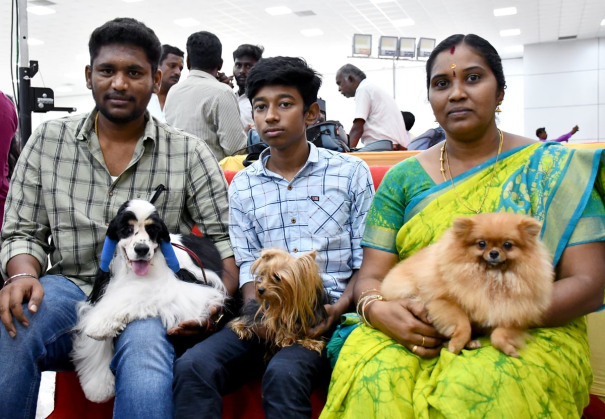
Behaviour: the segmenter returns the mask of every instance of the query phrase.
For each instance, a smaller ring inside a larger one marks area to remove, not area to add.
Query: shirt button
[[[297,253],[298,251],[297,247],[296,249],[295,247],[293,250],[294,253]]]
[[[109,226],[109,223],[105,223],[106,226]]]
[[[290,190],[292,190],[294,188],[290,185],[288,185],[287,189]]]
[[[291,221],[294,225],[296,223],[296,219],[294,218],[292,218]]]
[[[113,192],[111,192],[110,191],[109,196],[113,196]]]

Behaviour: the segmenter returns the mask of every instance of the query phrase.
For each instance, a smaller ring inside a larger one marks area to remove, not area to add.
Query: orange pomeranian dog
[[[266,334],[266,341],[272,352],[297,343],[308,349],[317,351],[321,355],[325,342],[320,339],[313,339],[308,336],[311,329],[328,318],[324,305],[327,299],[317,263],[315,261],[316,251],[312,251],[298,258],[281,249],[266,249],[251,267],[251,272],[256,278],[256,300],[251,301],[244,306],[241,316],[232,320],[228,326],[242,339],[250,339],[256,334],[259,327],[263,328]]]
[[[448,350],[456,355],[465,347],[473,349],[481,346],[479,342],[471,339],[471,325],[491,330],[491,344],[507,355],[518,357],[518,350],[525,345],[526,335],[525,330],[540,322],[552,299],[554,272],[548,251],[539,239],[541,224],[531,217],[506,213],[487,213],[468,218],[458,218],[438,242],[425,248],[395,266],[386,276],[382,285],[382,294],[386,300],[412,298],[423,302],[426,306],[430,320],[439,332],[450,339]]]

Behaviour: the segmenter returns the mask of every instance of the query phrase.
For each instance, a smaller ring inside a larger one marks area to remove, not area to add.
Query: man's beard
[[[94,85],[92,88],[93,98],[95,100],[96,106],[99,111],[106,119],[115,124],[125,124],[131,122],[135,120],[144,114],[145,110],[153,92],[153,90],[150,91],[144,107],[135,107],[131,113],[123,116],[115,116],[103,105],[103,101],[97,101]],[[110,94],[105,94],[104,100]],[[126,99],[131,99],[131,96]]]

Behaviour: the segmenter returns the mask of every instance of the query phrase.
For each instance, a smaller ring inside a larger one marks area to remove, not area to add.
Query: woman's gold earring
[[[502,112],[500,108],[500,106],[502,102],[499,102],[499,103],[495,111],[496,113],[500,113]]]

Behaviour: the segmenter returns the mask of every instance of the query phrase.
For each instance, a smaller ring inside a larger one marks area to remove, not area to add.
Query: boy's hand
[[[205,321],[201,323],[197,320],[189,320],[179,323],[177,327],[174,327],[168,330],[167,334],[171,336],[191,336],[213,331],[222,316],[220,312],[217,316],[218,310],[214,305],[210,309],[210,317]]]
[[[328,315],[327,320],[317,325],[309,331],[309,337],[314,338],[319,338],[330,330],[340,319],[345,310],[342,309],[336,305],[327,304],[324,306]]]

